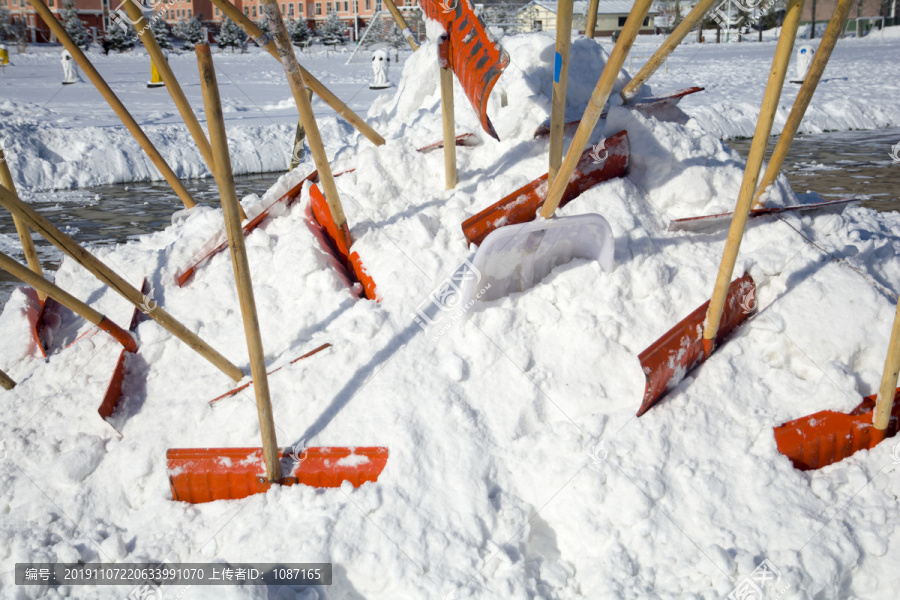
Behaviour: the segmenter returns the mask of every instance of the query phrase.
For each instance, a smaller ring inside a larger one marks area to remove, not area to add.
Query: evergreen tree
[[[198,18],[194,17],[188,20],[179,20],[175,25],[173,29],[173,35],[178,39],[183,40],[183,48],[186,50],[193,50],[196,43],[202,41],[202,26]]]
[[[0,6],[0,41],[14,37],[15,33],[15,29],[11,23],[11,12],[6,8]]]
[[[152,34],[160,47],[164,49],[172,49],[173,47],[170,41],[170,32],[168,27],[161,14],[154,13],[151,19],[150,25]]]
[[[269,26],[268,19],[263,15],[256,23],[257,27],[264,33],[271,36],[271,31]],[[290,30],[291,24],[287,22],[286,26],[289,32]]]
[[[107,30],[105,35],[105,39],[108,44],[110,49],[120,52],[130,49],[136,44],[136,31],[128,20],[127,27],[123,29],[119,24],[111,24]]]
[[[289,27],[289,34],[292,41],[293,45],[301,47],[309,41],[314,35],[303,18],[298,21],[292,22]]]
[[[74,0],[64,0],[63,7],[59,12],[60,18],[68,34],[77,46],[87,49],[90,45],[90,37],[83,23],[78,17],[74,7]]]
[[[409,48],[408,44],[399,27],[396,23],[390,23],[387,38],[388,45],[395,49],[400,49]]]
[[[231,19],[225,17],[219,35],[214,39],[220,48],[224,48],[231,47],[233,52],[235,48],[242,48],[245,42],[247,37],[244,31],[239,28]]]
[[[337,14],[333,12],[328,15],[322,29],[322,33],[323,43],[326,45],[336,45],[345,41],[343,36],[346,29],[345,25],[340,20]]]

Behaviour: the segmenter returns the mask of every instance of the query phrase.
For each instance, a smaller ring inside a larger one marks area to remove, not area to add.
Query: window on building
[[[375,3],[375,8],[376,12],[378,12],[382,10],[382,4],[381,0],[376,0]]]
[[[623,16],[619,16],[621,17],[618,17],[618,26],[620,27],[624,27],[627,17]]]
[[[285,4],[282,3],[281,6],[281,14],[284,15],[286,14],[286,8]]]
[[[257,16],[257,8],[255,5],[251,8],[252,16],[254,18],[258,17]]]
[[[298,3],[298,11],[300,15],[303,15],[304,13],[304,6],[302,3]]]
[[[647,18],[646,16],[643,22],[643,26],[646,27],[649,25],[649,15]]]
[[[51,7],[54,7],[54,0],[49,0],[48,4],[50,8]]]
[[[371,0],[365,0],[365,10],[368,11],[371,9]]]
[[[343,8],[344,12],[349,12],[348,2],[346,0],[343,4]]]
[[[326,10],[327,14],[330,14],[332,11],[332,4],[331,2],[327,2],[326,5]]]
[[[191,9],[187,9],[187,17],[189,20],[192,16],[192,11]]]
[[[219,16],[219,8],[215,6],[214,11],[215,16]]]
[[[315,2],[315,15],[319,17],[322,13],[322,8],[321,3],[317,2],[316,4]]]
[[[292,17],[293,15],[294,17],[294,5],[293,3],[289,3],[288,6],[288,15]]]
[[[244,12],[245,16],[249,16],[249,7],[245,6],[244,8]]]

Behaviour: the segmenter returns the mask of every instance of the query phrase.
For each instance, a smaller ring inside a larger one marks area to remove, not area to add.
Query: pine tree
[[[0,6],[0,41],[14,37],[15,33],[15,30],[11,23],[11,12],[6,8]]]
[[[298,20],[300,21],[292,22],[289,27],[289,34],[294,46],[303,47],[312,38],[313,34],[308,25],[304,19]]]
[[[194,17],[188,20],[179,20],[175,25],[173,29],[173,35],[178,39],[183,40],[183,49],[188,50],[193,50],[196,43],[202,41],[202,26],[198,18]]]
[[[61,20],[68,34],[77,46],[87,49],[90,45],[90,37],[83,23],[78,17],[74,7],[74,0],[65,0],[63,7],[59,12]]]
[[[340,20],[337,14],[333,12],[328,15],[328,16],[323,26],[322,32],[323,42],[326,45],[336,45],[344,42],[343,35],[346,29],[345,25]]]
[[[271,36],[271,31],[269,26],[268,19],[263,15],[256,23],[257,27],[264,33]],[[290,31],[290,23],[288,23],[287,26],[288,31]]]
[[[170,32],[168,26],[160,14],[154,14],[151,18],[150,25],[152,34],[160,47],[164,49],[172,49],[173,47],[170,41]]]
[[[387,36],[387,41],[390,47],[397,49],[407,48],[408,44],[399,27],[396,23],[392,23],[389,27],[389,30]]]
[[[225,17],[219,35],[214,39],[220,48],[224,48],[231,47],[233,52],[235,48],[242,48],[247,36],[231,19]]]
[[[108,27],[105,35],[105,39],[108,44],[110,49],[120,52],[132,48],[136,42],[136,32],[128,20],[126,29],[118,24],[112,24]],[[120,22],[125,23],[125,21]]]

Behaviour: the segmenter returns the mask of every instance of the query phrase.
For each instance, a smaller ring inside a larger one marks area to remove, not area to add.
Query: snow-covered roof
[[[598,5],[598,14],[608,14],[625,15],[631,12],[634,2],[627,0],[599,0]],[[536,5],[552,13],[557,13],[558,2],[549,0],[533,0],[518,10],[520,11],[525,10],[532,5]],[[579,15],[583,15],[587,14],[589,7],[589,1],[585,0],[576,0],[573,5],[573,14]],[[659,11],[651,8],[649,14],[654,15]]]

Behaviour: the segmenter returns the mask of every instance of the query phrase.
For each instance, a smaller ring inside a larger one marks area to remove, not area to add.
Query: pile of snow
[[[856,271],[865,271],[896,295],[900,278],[900,217],[853,207],[837,214],[757,218],[748,228],[736,274],[748,268],[758,283],[759,313],[645,417],[634,418],[645,385],[637,354],[709,297],[726,234],[668,234],[669,218],[727,210],[736,197],[744,165],[738,156],[694,122],[661,122],[618,106],[596,127],[592,143],[626,128],[632,147],[630,175],[598,185],[559,211],[564,215],[597,212],[609,220],[616,238],[614,271],[580,259],[563,266],[528,291],[474,306],[465,322],[420,327],[415,312],[470,253],[459,225],[464,219],[546,171],[548,142],[531,136],[550,108],[552,36],[504,37],[512,61],[492,95],[489,111],[501,141],[482,133],[461,90],[456,88],[457,130],[475,131],[483,145],[458,149],[459,186],[445,192],[442,153],[420,154],[414,148],[441,135],[435,46],[429,42],[407,62],[397,92],[375,104],[369,118],[390,140],[378,149],[359,137],[336,154],[333,170],[357,169],[336,179],[358,252],[378,287],[382,303],[354,299],[305,225],[305,198],[246,238],[263,339],[271,368],[329,341],[332,348],[281,370],[270,378],[279,445],[387,445],[391,457],[377,484],[326,490],[293,485],[240,501],[192,506],[171,501],[165,466],[166,448],[260,445],[252,391],[209,407],[233,383],[150,320],[137,326],[141,349],[129,361],[123,400],[111,420],[121,437],[95,414],[118,348],[102,332],[40,359],[27,331],[24,294],[16,291],[0,317],[0,364],[20,385],[2,396],[0,487],[0,582],[10,596],[36,597],[45,590],[13,587],[12,563],[33,561],[334,562],[334,585],[315,589],[188,588],[181,598],[721,598],[742,583],[764,559],[778,571],[778,580],[763,583],[769,598],[895,597],[900,493],[894,440],[820,471],[800,474],[776,450],[771,427],[822,408],[848,410],[877,388],[895,302]],[[181,289],[173,284],[174,273],[221,227],[221,211],[200,207],[178,213],[167,230],[94,253],[136,284],[146,275],[158,303],[248,373],[248,361],[229,256],[217,254]],[[63,287],[123,324],[130,309],[68,259],[56,276]],[[593,41],[573,43],[569,103],[581,110],[606,58]],[[297,183],[312,167],[283,176],[262,198],[245,198],[250,214]],[[121,598],[128,589],[61,588],[61,597]],[[778,182],[782,203],[796,201],[783,179]],[[797,236],[799,230],[839,261]]]

